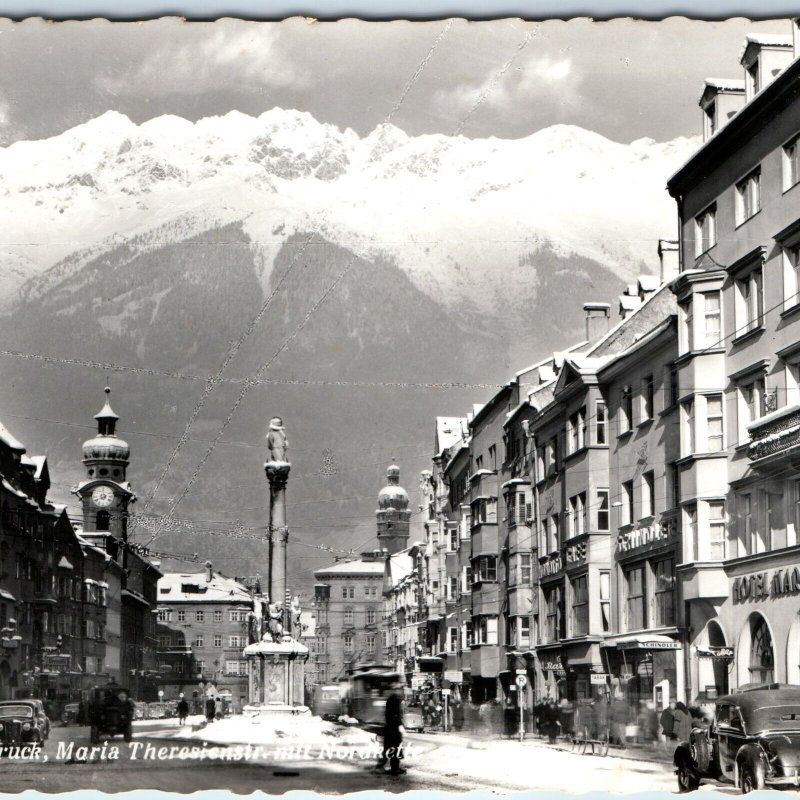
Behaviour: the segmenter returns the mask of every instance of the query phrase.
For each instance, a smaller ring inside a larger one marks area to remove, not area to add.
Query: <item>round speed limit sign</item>
[[[525,686],[527,683],[527,677],[524,675],[517,675],[515,681],[516,681],[516,685],[521,688]]]

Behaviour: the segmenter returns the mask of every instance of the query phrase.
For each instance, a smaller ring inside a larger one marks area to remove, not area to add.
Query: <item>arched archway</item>
[[[800,685],[800,617],[795,617],[790,627],[787,639],[786,660],[786,682],[790,684]]]
[[[760,612],[753,612],[744,625],[739,639],[737,657],[737,675],[739,687],[751,683],[769,683],[777,681],[774,641],[770,627],[765,617]]]
[[[698,659],[698,693],[703,693],[713,698],[712,691],[718,696],[726,694],[730,691],[729,682],[730,661],[724,659],[711,657],[706,654]],[[715,619],[710,619],[698,639],[698,647],[725,647],[728,643],[727,638],[721,624]]]

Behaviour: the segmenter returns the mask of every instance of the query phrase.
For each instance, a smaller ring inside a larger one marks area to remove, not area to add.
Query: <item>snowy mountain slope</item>
[[[521,268],[522,258],[544,246],[561,255],[575,254],[602,263],[624,280],[654,261],[655,239],[675,233],[674,207],[663,188],[665,179],[698,146],[696,140],[682,139],[660,144],[643,139],[624,146],[577,127],[558,125],[517,140],[455,138],[439,135],[412,137],[387,124],[365,137],[320,123],[308,114],[276,108],[255,118],[235,112],[194,122],[166,115],[138,125],[112,111],[49,140],[20,142],[0,150],[0,213],[6,223],[0,233],[0,295],[10,300],[28,279],[42,276],[47,288],[131,237],[154,246],[240,221],[251,242],[267,286],[276,254],[288,238],[299,231],[312,231],[366,259],[390,258],[419,289],[453,307],[465,302],[480,311],[497,311],[497,302],[515,305],[518,291],[503,295],[500,277],[512,274],[528,288],[536,287],[535,270]],[[44,289],[37,280],[25,289],[28,296]]]

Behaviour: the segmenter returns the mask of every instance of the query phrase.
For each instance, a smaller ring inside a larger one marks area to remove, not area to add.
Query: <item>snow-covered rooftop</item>
[[[744,91],[745,83],[743,79],[721,78],[706,78],[704,82],[705,87],[713,88],[724,91]]]
[[[359,559],[354,561],[339,562],[315,571],[315,576],[334,574],[335,575],[383,575],[384,569],[384,560],[366,561]]]
[[[234,579],[212,571],[211,581],[207,580],[206,571],[191,573],[166,573],[158,580],[158,602],[195,602],[248,602],[252,600],[250,593],[244,585]]]
[[[26,449],[24,445],[12,435],[4,424],[0,421],[0,441],[10,449],[22,453],[24,453]]]
[[[467,421],[465,417],[436,417],[436,430],[438,449],[439,453],[448,448],[463,438],[467,425]]]

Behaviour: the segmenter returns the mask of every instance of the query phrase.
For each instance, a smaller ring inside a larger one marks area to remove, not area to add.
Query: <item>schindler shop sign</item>
[[[618,535],[617,548],[618,552],[626,552],[650,545],[654,545],[673,538],[677,531],[675,520],[670,520],[664,523],[626,531]]]
[[[800,593],[800,567],[793,567],[774,570],[771,575],[765,572],[735,578],[732,587],[732,598],[734,603],[767,599]]]

